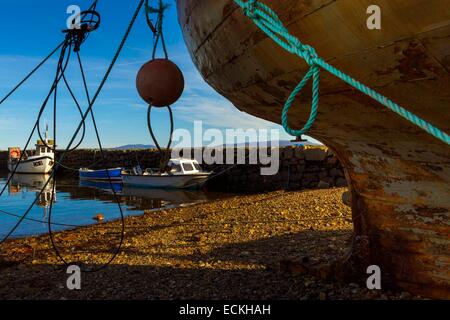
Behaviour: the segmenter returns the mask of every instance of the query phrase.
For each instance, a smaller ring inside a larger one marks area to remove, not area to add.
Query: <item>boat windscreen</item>
[[[182,164],[184,171],[188,172],[189,171],[194,171],[194,166],[190,163],[182,163]]]

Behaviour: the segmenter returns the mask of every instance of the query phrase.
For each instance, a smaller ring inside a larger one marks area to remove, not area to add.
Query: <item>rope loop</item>
[[[169,4],[163,3],[163,0],[158,0],[158,7],[152,7],[148,4],[150,0],[145,0],[145,14],[147,23],[153,34],[153,42],[152,59],[156,59],[157,49],[160,41],[162,46],[165,60],[169,58],[163,30],[163,24],[165,16],[165,12],[170,6]],[[157,16],[155,25],[153,24],[150,15],[155,13]]]
[[[393,101],[332,66],[318,56],[314,48],[301,42],[297,37],[293,36],[285,26],[276,13],[268,6],[256,0],[234,0],[234,2],[242,8],[246,16],[250,17],[253,21],[262,31],[279,45],[287,51],[304,59],[310,67],[309,71],[293,91],[286,102],[282,112],[282,123],[285,130],[290,134],[294,136],[299,136],[306,133],[311,127],[316,119],[319,99],[319,81],[320,69],[322,68],[351,86],[375,100],[379,103],[448,145],[450,145],[450,136],[445,132],[413,113],[397,104]],[[306,84],[313,77],[311,114],[305,126],[300,130],[294,130],[289,127],[287,114],[296,97]]]
[[[307,133],[311,128],[315,121],[317,116],[319,101],[320,70],[320,69],[317,65],[313,65],[304,77],[291,93],[286,102],[282,111],[282,125],[285,131],[289,134],[293,136],[300,136]],[[305,86],[310,80],[312,77],[312,99],[311,110],[309,118],[303,128],[299,130],[295,130],[290,127],[288,121],[288,114],[289,110],[292,106],[298,95]]]
[[[151,112],[153,107],[151,103],[148,107],[147,116],[147,123],[149,131],[154,143],[160,154],[160,171],[162,173],[170,159],[171,152],[171,148],[174,129],[174,121],[173,114],[171,106],[166,106],[169,112],[170,128],[169,139],[166,147],[164,151],[159,143],[153,131],[151,120]]]

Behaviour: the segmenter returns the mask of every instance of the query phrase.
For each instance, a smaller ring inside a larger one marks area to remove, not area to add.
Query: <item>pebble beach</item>
[[[342,203],[342,195],[346,188],[334,188],[303,191],[279,191],[255,195],[242,195],[231,198],[166,210],[146,212],[143,216],[126,217],[122,249],[108,266],[97,272],[82,272],[82,290],[67,290],[66,285],[67,274],[63,264],[56,254],[48,235],[10,240],[0,247],[0,299],[245,299],[291,299],[295,300],[318,299],[404,299],[413,298],[408,293],[366,289],[356,283],[346,283],[331,279],[323,279],[316,274],[310,273],[305,266],[325,265],[344,256],[348,250],[352,235],[351,209]],[[113,257],[121,238],[121,221],[112,221],[53,234],[54,242],[64,260],[81,266],[82,270],[90,270],[102,267]]]

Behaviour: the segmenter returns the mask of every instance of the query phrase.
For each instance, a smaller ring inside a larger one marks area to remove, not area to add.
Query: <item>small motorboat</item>
[[[156,172],[156,170],[150,169],[143,171],[139,168],[134,168],[131,172],[122,174],[123,184],[140,187],[153,188],[176,188],[180,189],[199,188],[207,181],[211,174],[210,172],[203,172],[197,160],[179,158],[181,159],[170,159],[164,172]]]
[[[103,181],[109,181],[110,178],[113,181],[121,181],[122,179],[122,168],[115,168],[107,169],[93,170],[85,168],[81,168],[80,170],[79,168],[79,176],[80,180]]]
[[[54,164],[55,155],[53,151],[54,145],[54,141],[47,138],[48,134],[48,128],[45,135],[45,142],[41,140],[38,140],[35,146],[37,148],[33,151],[25,151],[23,155],[21,149],[17,147],[12,147],[8,148],[8,170],[20,174],[39,174],[41,175],[50,173]]]

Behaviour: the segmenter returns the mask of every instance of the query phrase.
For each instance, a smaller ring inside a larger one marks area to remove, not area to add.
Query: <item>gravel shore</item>
[[[66,287],[67,276],[47,236],[34,237],[9,241],[0,247],[0,299],[297,299],[399,299],[410,298],[409,293],[394,293],[381,290],[369,291],[354,283],[344,283],[317,278],[307,271],[304,266],[328,263],[344,255],[349,246],[352,232],[351,209],[342,203],[341,197],[346,188],[288,192],[283,191],[254,195],[247,195],[174,209],[152,212],[126,219],[125,237],[121,251],[108,267],[98,272],[82,272],[82,290],[69,291]],[[97,268],[110,260],[120,240],[121,223],[117,221],[98,224],[56,234],[53,239],[65,261],[75,261],[85,269]]]

